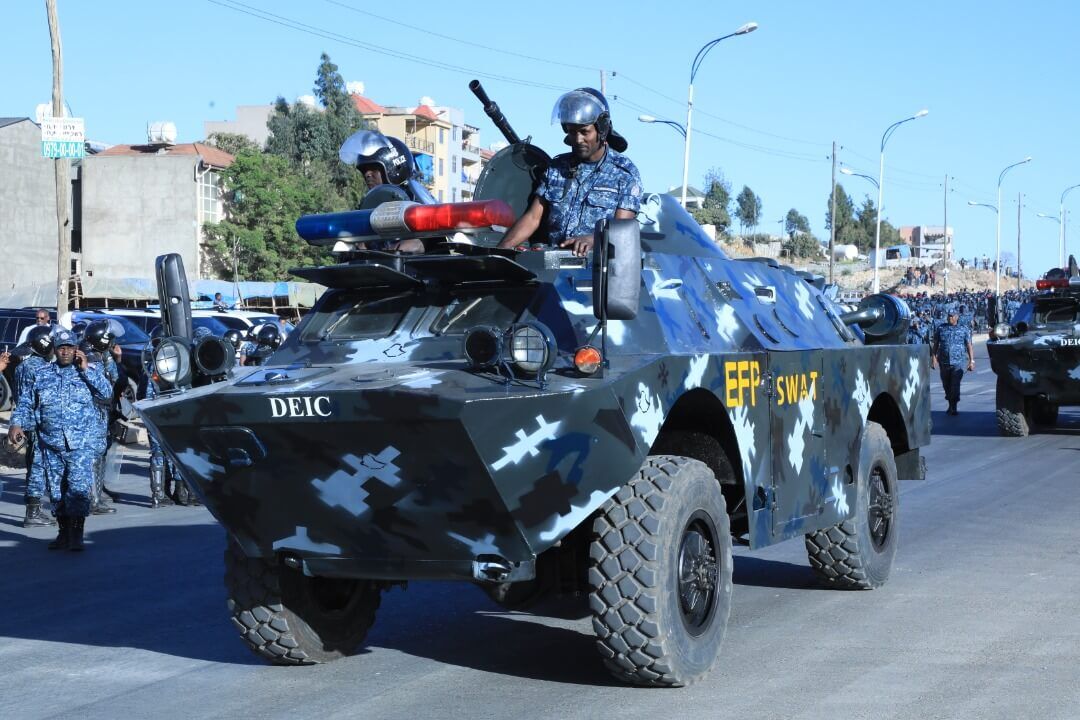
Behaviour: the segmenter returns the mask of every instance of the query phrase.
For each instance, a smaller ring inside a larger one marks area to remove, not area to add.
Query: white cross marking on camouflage
[[[753,459],[756,455],[755,428],[749,417],[748,407],[744,404],[728,412],[736,434],[742,464],[744,471],[747,475],[752,477]]]
[[[319,493],[323,502],[330,507],[341,507],[359,518],[367,509],[366,499],[369,495],[362,485],[373,477],[391,488],[401,483],[398,474],[399,468],[392,462],[401,453],[392,446],[388,446],[377,455],[367,454],[361,457],[350,453],[341,459],[349,469],[338,470],[324,480],[318,479],[312,480],[312,484]]]
[[[799,417],[794,424],[792,432],[788,437],[788,461],[796,472],[800,474],[804,462],[805,442],[805,434],[810,431],[813,423],[814,409],[813,394],[809,394],[798,402]]]
[[[293,536],[274,541],[273,550],[286,549],[318,553],[330,555],[341,555],[343,551],[341,547],[328,543],[319,543],[311,540],[306,527],[297,526]]]
[[[813,320],[813,306],[811,302],[811,295],[805,282],[800,277],[795,284],[795,293],[800,311],[807,320]]]
[[[917,357],[911,357],[909,372],[902,392],[902,396],[906,406],[910,409],[920,381],[919,364]]]
[[[717,317],[717,330],[721,338],[726,341],[730,342],[734,342],[734,333],[739,327],[739,322],[733,307],[729,304],[726,304],[721,307]]]
[[[509,446],[503,448],[504,456],[492,464],[492,469],[498,471],[511,464],[517,464],[527,455],[534,457],[539,456],[539,446],[542,442],[554,439],[562,421],[548,423],[541,415],[537,415],[535,419],[539,428],[531,434],[526,434],[525,429],[520,429],[516,432],[517,442]]]
[[[544,542],[551,542],[559,539],[564,535],[578,526],[588,515],[605,502],[618,491],[618,487],[609,491],[594,490],[582,506],[571,506],[571,510],[565,515],[556,515],[548,528],[539,532],[539,539]]]
[[[890,371],[891,365],[891,358],[886,358],[884,362],[884,371],[887,375]]]
[[[663,422],[663,413],[660,398],[652,395],[650,389],[643,383],[638,383],[637,410],[631,417],[631,425],[639,429],[642,434],[645,447],[651,447]]]
[[[1080,366],[1079,366],[1069,371],[1068,374],[1070,378],[1076,380],[1080,380]]]
[[[846,517],[850,510],[844,490],[839,477],[833,480],[831,488],[831,496],[828,501],[835,504],[839,514]]]
[[[709,358],[709,354],[701,354],[694,357],[690,363],[687,377],[684,383],[685,390],[701,387],[704,374],[708,366]]]
[[[862,419],[862,425],[865,425],[870,411],[871,401],[869,385],[860,368],[856,372],[855,385],[855,389],[852,396],[856,402]]]

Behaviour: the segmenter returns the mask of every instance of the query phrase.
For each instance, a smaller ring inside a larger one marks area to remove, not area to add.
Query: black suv
[[[6,309],[0,309],[0,351],[14,351],[25,331],[36,324],[36,309],[32,308]],[[17,364],[13,363],[4,371],[0,389],[0,410],[9,410],[14,402],[12,391],[14,387],[14,370]],[[55,323],[55,312],[50,309],[50,319]]]

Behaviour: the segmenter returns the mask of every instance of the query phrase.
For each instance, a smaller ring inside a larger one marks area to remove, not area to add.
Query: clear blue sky
[[[665,190],[681,180],[682,142],[673,129],[636,121],[641,111],[683,122],[690,61],[700,45],[754,19],[759,31],[722,42],[708,57],[696,81],[695,131],[691,163],[691,185],[711,167],[721,167],[736,192],[746,183],[764,200],[762,230],[772,230],[791,206],[806,214],[821,238],[829,189],[831,141],[841,143],[840,160],[857,171],[876,176],[878,141],[886,126],[925,107],[931,115],[901,127],[887,147],[884,216],[896,225],[942,224],[944,174],[952,176],[949,213],[958,255],[994,253],[994,212],[965,205],[968,200],[993,203],[998,172],[1030,154],[1034,162],[1011,171],[1003,186],[1002,249],[1016,252],[1017,192],[1025,193],[1023,258],[1026,275],[1036,275],[1057,262],[1058,225],[1035,214],[1057,215],[1060,192],[1080,180],[1077,83],[1080,6],[1063,2],[808,2],[801,0],[738,4],[699,0],[666,3],[638,1],[576,4],[469,2],[364,3],[360,0],[173,2],[58,0],[65,55],[65,97],[91,138],[113,143],[142,142],[148,121],[173,120],[183,141],[199,140],[206,119],[232,119],[237,104],[260,104],[310,93],[320,51],[328,51],[346,79],[364,81],[368,97],[387,105],[414,105],[423,94],[466,111],[467,122],[481,127],[484,146],[500,138],[465,85],[478,75],[518,130],[552,153],[562,152],[561,133],[549,125],[551,105],[563,89],[599,83],[599,67],[617,74],[607,81],[616,126],[627,138],[648,190]],[[0,9],[6,39],[0,48],[0,66],[5,67],[0,115],[30,115],[52,92],[49,41],[43,0],[18,0]],[[1080,196],[1078,189],[1066,203],[1076,211],[1069,225],[1068,250],[1080,254]],[[320,37],[244,14],[256,7],[330,37]],[[843,184],[857,200],[874,188],[859,178],[844,178]],[[463,69],[435,68],[388,54],[378,48]]]

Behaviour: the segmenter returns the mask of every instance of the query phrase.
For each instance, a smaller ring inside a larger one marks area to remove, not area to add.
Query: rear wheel
[[[650,456],[636,476],[603,506],[594,524],[594,539],[590,548],[590,603],[598,649],[607,667],[619,680],[639,685],[662,686],[685,686],[705,675],[716,662],[728,621],[732,591],[732,544],[724,496],[712,471],[702,462],[678,456]]]
[[[304,576],[301,572],[261,558],[248,558],[234,541],[230,540],[225,555],[225,581],[232,622],[250,649],[262,658],[279,665],[297,665],[327,662],[349,655],[359,647],[372,625],[381,600],[382,584],[375,581],[313,577]]]
[[[1034,405],[1032,415],[1036,424],[1048,427],[1055,427],[1058,421],[1059,409],[1058,405],[1045,400],[1039,400]]]
[[[1029,406],[1025,397],[999,377],[996,388],[996,414],[999,431],[1002,436],[1013,437],[1024,437],[1030,433],[1031,420]]]

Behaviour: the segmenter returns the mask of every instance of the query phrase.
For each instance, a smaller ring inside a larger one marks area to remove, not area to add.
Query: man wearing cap
[[[594,228],[597,222],[606,219],[633,219],[640,208],[642,189],[640,175],[635,165],[622,153],[627,147],[627,141],[613,129],[608,103],[602,94],[591,88],[580,88],[560,96],[553,110],[552,123],[558,122],[566,135],[564,141],[572,150],[553,159],[527,210],[506,233],[498,247],[514,248],[528,241],[539,228],[547,210],[547,223],[544,234],[548,245],[571,248],[576,255],[583,256],[592,248]]]
[[[975,365],[971,331],[969,327],[959,324],[959,311],[954,305],[947,310],[947,322],[937,327],[934,332],[931,344],[931,367],[936,370],[940,362],[940,376],[948,405],[947,414],[957,416],[957,404],[960,398],[960,387],[966,362],[966,369],[973,372]]]
[[[49,549],[82,550],[85,519],[90,510],[90,497],[94,480],[94,465],[98,456],[105,452],[105,440],[100,421],[99,404],[109,402],[111,385],[101,371],[89,366],[85,354],[77,348],[78,342],[72,331],[63,329],[54,334],[56,363],[42,368],[30,382],[21,387],[16,409],[12,415],[8,436],[10,441],[20,443],[25,440],[23,428],[34,423],[33,408],[37,407],[37,420],[44,466],[50,481],[50,488],[60,531]]]

